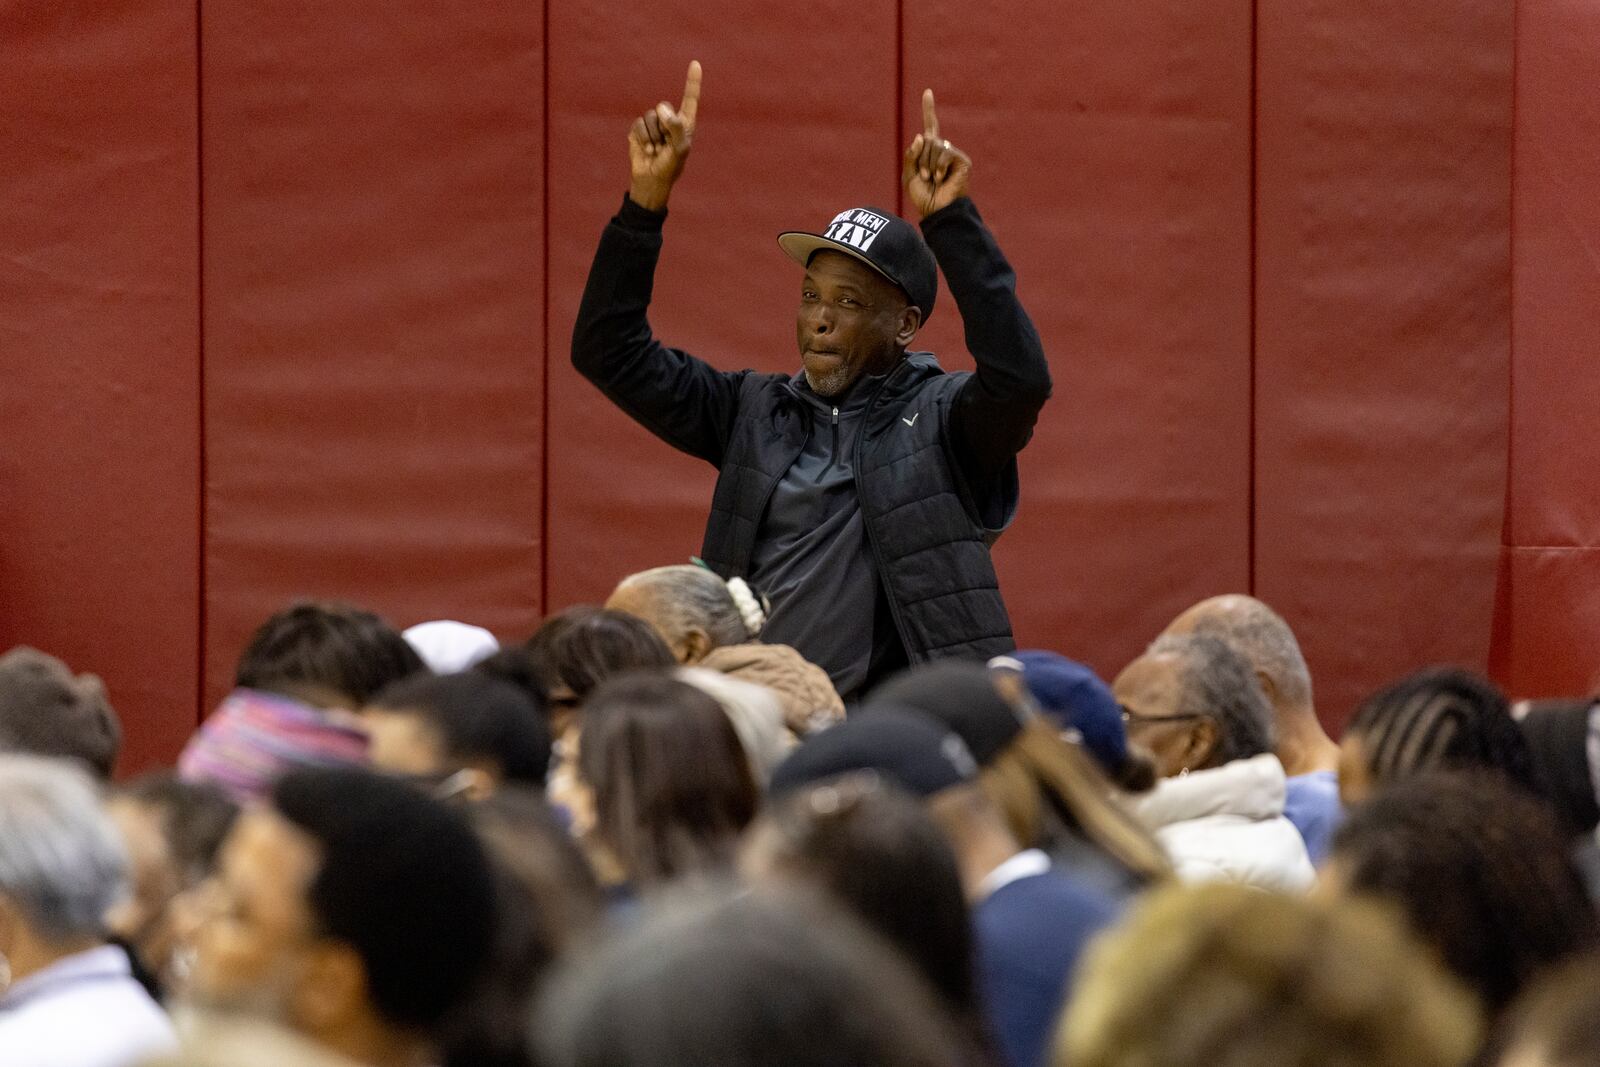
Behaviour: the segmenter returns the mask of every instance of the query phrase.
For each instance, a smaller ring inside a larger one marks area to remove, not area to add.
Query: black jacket
[[[930,353],[912,353],[877,385],[854,449],[854,472],[876,570],[907,657],[913,662],[945,657],[985,658],[1013,649],[1014,643],[988,547],[1014,517],[1019,493],[1015,456],[1028,441],[1052,383],[1036,331],[1015,297],[1015,277],[972,202],[965,198],[926,218],[921,225],[962,315],[968,349],[977,363],[977,373],[944,373]],[[723,576],[747,575],[761,522],[773,490],[804,448],[813,420],[786,375],[722,371],[654,339],[647,318],[664,217],[627,201],[604,231],[585,290],[573,336],[573,364],[633,419],[673,446],[719,468],[702,555]]]

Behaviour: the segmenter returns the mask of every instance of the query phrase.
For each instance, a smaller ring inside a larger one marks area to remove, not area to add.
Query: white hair
[[[712,697],[721,707],[735,728],[758,782],[764,786],[774,768],[789,754],[795,743],[785,724],[783,707],[777,696],[767,687],[731,677],[718,671],[697,667],[682,667],[673,672],[675,677]]]
[[[693,628],[705,633],[714,647],[742,644],[757,636],[765,624],[769,608],[742,578],[723,579],[712,571],[694,564],[682,564],[654,568],[628,576],[617,588],[645,588],[653,596],[663,633],[669,644],[677,644]]]
[[[104,913],[126,893],[128,863],[124,847],[112,822],[102,809],[90,776],[72,764],[32,756],[0,755],[0,891],[19,911],[36,935],[49,942],[102,934]]]

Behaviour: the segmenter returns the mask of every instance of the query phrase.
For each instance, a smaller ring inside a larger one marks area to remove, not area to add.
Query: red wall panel
[[[628,183],[627,130],[635,116],[664,98],[677,105],[690,58],[704,64],[704,88],[694,152],[671,204],[651,318],[656,335],[725,369],[794,370],[798,365],[793,326],[801,275],[775,245],[780,230],[824,225],[837,210],[866,203],[894,204],[898,185],[894,0],[828,1],[805,9],[815,39],[801,47],[790,9],[718,0],[614,8],[599,20],[590,4],[553,0],[550,7],[550,205],[548,599],[550,609],[604,598],[619,577],[646,566],[684,561],[699,548],[715,473],[706,465],[678,454],[629,421],[570,366],[570,334],[591,258],[605,221],[617,210]],[[848,48],[849,61],[818,62],[829,47]],[[826,27],[875,27],[867,34],[842,31],[832,41]]]
[[[254,625],[293,596],[339,597],[374,606],[402,625],[428,617],[457,617],[518,637],[535,625],[541,605],[542,249],[543,14],[539,5],[455,4],[439,0],[311,5],[283,0],[206,0],[202,30],[204,207],[207,689],[212,700],[226,687],[238,649]]]
[[[1600,167],[1600,7],[1570,0],[1518,5],[1514,193],[1511,469],[1501,612],[1497,622],[1495,658],[1498,676],[1518,695],[1532,697],[1587,691],[1600,686],[1600,449],[1593,418],[1600,401]]]
[[[975,157],[973,195],[1018,271],[1020,295],[1043,334],[1056,391],[1022,460],[1023,499],[1018,521],[997,546],[996,560],[1021,643],[1061,649],[1114,674],[1181,609],[1206,595],[1248,587],[1250,312],[1250,114],[1251,4],[1246,0],[1214,0],[1186,4],[1048,5],[1011,0],[974,21],[956,0],[905,4],[904,122],[915,133],[917,93],[934,87],[946,136]],[[952,366],[967,366],[956,314],[937,315],[922,339]]]
[[[1397,4],[1371,0],[1305,0],[1259,8],[1257,74],[1256,593],[1283,611],[1300,634],[1318,682],[1322,718],[1341,724],[1358,698],[1399,674],[1429,662],[1458,661],[1482,668],[1487,652],[1504,497],[1509,320],[1509,241],[1512,0],[1453,0],[1449,3]]]
[[[194,3],[142,0],[112,5],[56,0],[13,0],[0,16],[0,325],[0,630],[0,649],[28,642],[103,676],[126,727],[123,772],[171,757],[194,723],[197,665],[199,435]]]

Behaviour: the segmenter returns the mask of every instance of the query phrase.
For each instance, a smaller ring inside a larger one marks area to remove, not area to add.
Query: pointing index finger
[[[936,114],[934,94],[931,88],[924,90],[922,97],[922,109],[925,138],[931,141],[937,139],[939,135],[939,126]]]
[[[693,126],[696,118],[702,79],[702,66],[696,59],[689,64],[683,96],[679,111],[686,125]]]

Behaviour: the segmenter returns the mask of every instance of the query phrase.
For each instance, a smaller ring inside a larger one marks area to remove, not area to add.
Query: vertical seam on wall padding
[[[540,200],[541,222],[540,244],[541,254],[541,325],[540,366],[541,384],[540,527],[538,611],[541,618],[549,612],[550,509],[551,503],[550,460],[550,372],[551,350],[550,261],[551,230],[550,225],[550,69],[552,53],[550,35],[550,0],[544,0],[541,10],[542,91],[541,102],[541,181]]]
[[[904,216],[908,207],[904,187],[900,180],[901,166],[901,156],[906,146],[905,127],[905,61],[904,0],[895,0],[895,39],[896,43],[893,112],[896,143],[892,146],[891,169],[895,177],[897,213]]]
[[[1248,243],[1249,255],[1248,365],[1249,373],[1248,394],[1247,521],[1247,592],[1253,595],[1257,592],[1256,540],[1258,519],[1257,480],[1257,312],[1258,298],[1257,275],[1258,184],[1259,82],[1258,26],[1259,10],[1257,0],[1252,0],[1250,28],[1249,181]]]
[[[207,446],[205,342],[205,259],[206,255],[203,175],[204,167],[202,30],[203,0],[195,0],[195,67],[196,221],[197,369],[196,382],[198,402],[197,527],[197,630],[194,722],[198,725],[205,716],[207,629]]]
[[[1518,128],[1518,69],[1520,53],[1520,21],[1521,3],[1512,3],[1512,52],[1509,144],[1508,149],[1508,204],[1507,289],[1508,293],[1507,340],[1506,458],[1502,532],[1502,547],[1512,546],[1515,541],[1512,523],[1514,498],[1513,491],[1516,415],[1515,393],[1516,371],[1516,230],[1516,132]]]

